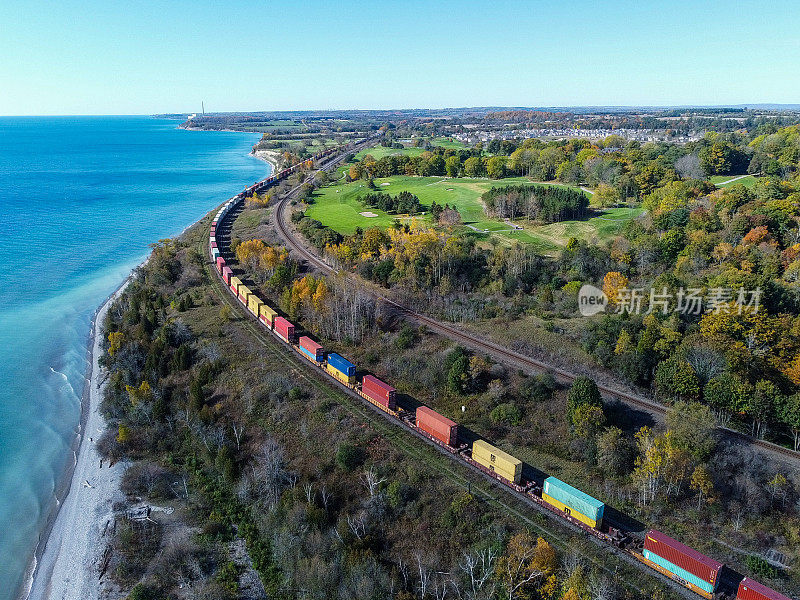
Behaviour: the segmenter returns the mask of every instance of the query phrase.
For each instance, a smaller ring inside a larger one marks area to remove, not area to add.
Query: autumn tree
[[[610,304],[617,304],[618,298],[619,290],[627,288],[629,282],[627,277],[618,272],[613,271],[608,273],[604,276],[603,285],[603,291],[606,295]]]
[[[505,588],[509,600],[529,598],[533,583],[543,576],[545,572],[543,568],[550,565],[549,554],[540,549],[539,544],[534,545],[532,535],[527,532],[522,532],[511,537],[504,555],[497,560],[496,575]],[[545,558],[543,554],[548,554]]]
[[[714,491],[714,487],[710,472],[706,466],[701,464],[701,465],[696,466],[692,474],[690,483],[691,489],[698,493],[698,511],[700,508],[704,497],[709,500],[710,500]]]
[[[108,351],[109,355],[113,357],[116,352],[120,349],[122,344],[124,340],[124,333],[119,331],[115,332],[109,332],[108,337],[109,344]]]

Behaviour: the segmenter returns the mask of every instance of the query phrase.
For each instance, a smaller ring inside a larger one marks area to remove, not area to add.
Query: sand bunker
[[[361,216],[369,218],[378,217],[378,215],[372,212],[367,211],[365,212],[361,212],[359,213]]]

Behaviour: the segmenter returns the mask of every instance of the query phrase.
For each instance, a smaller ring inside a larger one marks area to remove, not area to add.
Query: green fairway
[[[710,177],[710,182],[719,187],[725,187],[731,185],[735,185],[739,184],[743,185],[747,188],[751,188],[755,185],[757,178],[751,175],[746,175],[744,176],[714,176]]]
[[[406,190],[416,195],[427,209],[434,201],[441,205],[448,204],[457,208],[463,220],[462,233],[486,240],[492,238],[502,244],[509,244],[516,240],[532,244],[545,254],[565,245],[570,236],[590,240],[601,240],[616,234],[625,222],[641,213],[640,209],[623,208],[611,209],[596,217],[583,221],[574,221],[545,225],[534,225],[520,221],[514,224],[522,229],[514,229],[510,223],[486,217],[480,195],[492,187],[532,183],[527,178],[519,177],[500,180],[461,178],[395,176],[374,181],[379,190],[394,195]],[[314,201],[307,209],[306,214],[344,235],[351,235],[358,226],[364,229],[376,226],[390,227],[396,219],[409,222],[410,217],[393,215],[364,206],[357,198],[369,192],[365,181],[346,183],[342,181],[322,188],[314,193]],[[430,224],[429,215],[422,215],[415,218]],[[559,184],[542,184],[537,185],[551,185],[576,188]],[[377,216],[366,216],[360,213],[371,213]]]

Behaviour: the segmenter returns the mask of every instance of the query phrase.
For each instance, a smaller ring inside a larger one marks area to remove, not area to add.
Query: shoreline
[[[87,444],[87,437],[94,443],[94,436],[89,436],[91,425],[105,425],[105,420],[98,410],[104,386],[100,380],[101,331],[105,316],[112,303],[122,294],[132,280],[137,270],[150,259],[144,259],[98,307],[93,314],[87,345],[87,366],[81,400],[81,415],[75,438],[70,448],[74,457],[64,472],[55,493],[45,525],[40,535],[24,580],[24,585],[18,596],[21,600],[37,600],[50,597],[53,590],[53,575],[61,562],[62,550],[71,541],[76,542],[74,534],[71,540],[66,535],[72,524],[67,522],[66,509],[68,502],[76,508],[98,508],[100,501],[95,502],[91,507],[82,507],[74,493],[83,483],[81,477],[88,483],[87,471],[90,451],[95,448]],[[115,471],[123,471],[124,463],[120,462],[115,465]],[[68,557],[74,561],[78,556],[73,554]],[[113,478],[106,483],[116,483]],[[90,519],[93,514],[85,513]],[[71,573],[72,567],[65,570]],[[58,540],[58,546],[52,545]]]
[[[119,489],[119,480],[127,465],[123,460],[100,473],[99,460],[94,444],[94,436],[90,436],[91,427],[97,428],[96,436],[107,425],[99,410],[105,381],[100,381],[101,331],[106,314],[111,305],[125,290],[137,272],[151,259],[149,255],[132,270],[113,292],[100,303],[92,316],[86,347],[87,363],[81,399],[81,413],[75,436],[69,448],[73,458],[66,466],[55,488],[48,510],[48,514],[23,579],[22,587],[17,595],[17,600],[42,600],[52,598],[79,598],[85,600],[99,597],[100,581],[90,577],[90,566],[96,563],[90,555],[94,552],[99,560],[100,541],[105,534],[91,528],[99,509],[105,504],[112,505],[117,500],[124,500]],[[84,506],[75,493],[81,487],[92,490],[104,487],[102,497],[89,500]],[[278,172],[273,157],[264,156],[253,149],[249,154],[269,164],[272,171],[266,177]],[[211,213],[207,213],[185,226],[174,238],[179,238],[202,221]],[[76,590],[79,595],[68,595],[67,584],[82,584],[84,589]],[[67,574],[60,580],[53,580],[58,571]],[[98,476],[92,485],[87,475]],[[54,594],[54,585],[59,585],[61,593]],[[94,533],[98,534],[95,540],[85,538]],[[85,589],[90,582],[95,584],[94,589]],[[73,511],[84,509],[82,513]]]

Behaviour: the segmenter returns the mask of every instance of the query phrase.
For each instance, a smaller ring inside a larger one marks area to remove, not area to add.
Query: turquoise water
[[[69,448],[78,426],[86,362],[86,347],[93,311],[148,254],[148,244],[176,234],[242,188],[267,174],[269,166],[247,154],[260,136],[253,134],[177,130],[178,121],[152,119],[147,117],[62,117],[58,118],[0,118],[0,207],[3,227],[0,233],[0,339],[0,494],[0,600],[11,600],[19,589],[63,470],[72,457]]]

